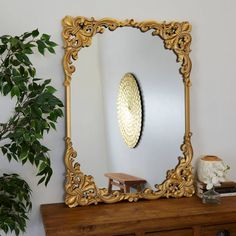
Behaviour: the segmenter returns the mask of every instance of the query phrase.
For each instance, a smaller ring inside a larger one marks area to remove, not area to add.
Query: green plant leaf
[[[45,176],[43,177],[38,181],[38,185],[44,182],[46,178]]]
[[[19,38],[15,37],[12,37],[10,40],[10,42],[12,47],[16,46],[19,42]]]
[[[18,60],[13,60],[11,63],[15,66],[19,66],[20,65],[20,61]]]
[[[38,29],[34,30],[33,29],[32,33],[31,33],[34,38],[38,36],[39,34],[39,33]]]
[[[54,123],[52,122],[50,122],[50,126],[55,130],[56,130],[56,127]]]
[[[17,96],[18,98],[20,96],[20,92],[19,87],[15,85],[15,87],[14,85],[12,89],[11,90],[11,97]]]
[[[48,40],[47,45],[51,47],[56,47],[57,45],[55,42],[49,41]]]
[[[37,43],[39,52],[43,55],[44,55],[44,53],[46,46],[42,40],[37,40],[36,43]]]
[[[32,35],[32,32],[29,33],[27,32],[22,35],[22,39],[24,40],[28,38]]]
[[[8,57],[6,58],[5,59],[3,63],[3,64],[6,69],[9,65],[9,60],[10,62],[9,57]]]
[[[30,67],[29,70],[28,70],[31,77],[34,77],[36,73],[36,69],[32,67]],[[36,79],[32,79],[35,81],[36,81]],[[40,80],[40,79],[39,78],[39,80]]]
[[[47,88],[47,92],[51,93],[52,94],[56,92],[57,91],[54,87],[50,86],[45,87]]]
[[[5,96],[10,92],[12,88],[10,84],[5,84],[3,87],[3,95]]]
[[[26,54],[33,54],[33,50],[30,48],[26,48],[22,51]]]
[[[1,149],[1,150],[4,156],[7,152],[7,149],[3,146]]]
[[[11,38],[11,36],[9,35],[4,35],[0,37],[1,40],[3,44],[7,44],[9,42],[9,38]]]
[[[11,161],[12,157],[10,153],[7,153],[7,157],[9,162]]]
[[[50,35],[46,34],[42,34],[41,39],[42,40],[49,41],[50,37]]]
[[[54,54],[55,54],[55,50],[51,47],[47,47],[48,51]]]
[[[3,54],[7,48],[7,46],[5,45],[0,45],[0,54]]]

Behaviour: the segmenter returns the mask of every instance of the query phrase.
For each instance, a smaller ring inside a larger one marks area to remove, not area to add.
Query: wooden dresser
[[[139,201],[135,203],[124,202],[113,204],[102,204],[73,208],[69,208],[62,203],[41,205],[41,209],[46,235],[51,236],[97,235],[102,236],[110,235],[117,236],[123,235],[128,236],[134,235],[139,236],[143,235],[152,236],[200,236],[236,236],[236,197],[223,197],[220,205],[206,205],[201,203],[201,199],[194,196],[193,198],[170,199],[162,199],[151,201]]]

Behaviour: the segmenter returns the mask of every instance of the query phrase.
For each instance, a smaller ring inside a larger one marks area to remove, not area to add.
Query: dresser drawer
[[[220,225],[206,226],[202,228],[202,236],[236,236],[236,223],[233,223],[229,224],[224,224]]]
[[[171,199],[160,199],[157,201],[140,201],[133,203],[124,202],[117,204],[101,204],[97,206],[87,206],[70,209],[63,203],[42,205],[41,207],[46,233],[47,236],[80,236],[109,236],[113,235],[118,236],[156,236],[222,236],[227,235],[227,231],[232,236],[236,236],[236,196],[222,198],[222,203],[218,205],[202,204],[201,199],[194,197],[189,198]]]

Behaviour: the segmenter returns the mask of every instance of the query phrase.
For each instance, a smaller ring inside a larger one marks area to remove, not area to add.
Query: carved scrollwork
[[[78,59],[78,54],[81,49],[91,45],[93,36],[97,34],[102,34],[106,29],[113,31],[121,27],[131,27],[139,29],[142,32],[151,31],[152,36],[159,36],[163,41],[165,48],[173,51],[177,55],[177,60],[181,65],[179,70],[184,82],[185,92],[185,134],[183,143],[181,149],[183,156],[179,157],[179,161],[177,165],[174,169],[167,171],[166,179],[162,183],[155,186],[155,190],[147,188],[143,192],[131,193],[123,193],[120,191],[114,191],[108,194],[108,189],[104,188],[98,188],[95,183],[92,175],[86,175],[81,171],[79,163],[75,162],[77,154],[73,148],[70,136],[66,137],[66,151],[65,155],[66,177],[65,189],[66,193],[65,203],[70,207],[74,207],[78,205],[83,205],[96,204],[100,202],[113,203],[124,200],[132,201],[136,201],[141,198],[146,199],[157,199],[161,197],[191,197],[194,193],[192,168],[191,163],[193,152],[191,142],[191,138],[189,112],[189,100],[190,74],[192,65],[189,55],[190,51],[191,37],[190,33],[191,29],[191,25],[187,22],[165,22],[159,23],[155,21],[149,21],[137,22],[132,19],[123,21],[110,18],[106,18],[99,20],[92,18],[66,16],[62,21],[63,27],[63,34],[65,52],[63,62],[65,77],[64,86],[70,89],[71,77],[75,69],[73,62]],[[69,103],[67,103],[66,112],[67,119],[70,119],[70,110]],[[66,96],[70,99],[70,90],[66,88]],[[67,121],[67,130],[70,130],[70,122]]]

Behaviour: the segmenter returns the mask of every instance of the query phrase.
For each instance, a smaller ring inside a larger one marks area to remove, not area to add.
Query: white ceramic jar
[[[220,157],[208,155],[199,159],[197,168],[197,172],[198,180],[206,184],[206,188],[209,189],[213,188],[213,186],[219,186],[221,182],[225,181],[225,178],[226,172],[228,168],[224,163]]]

